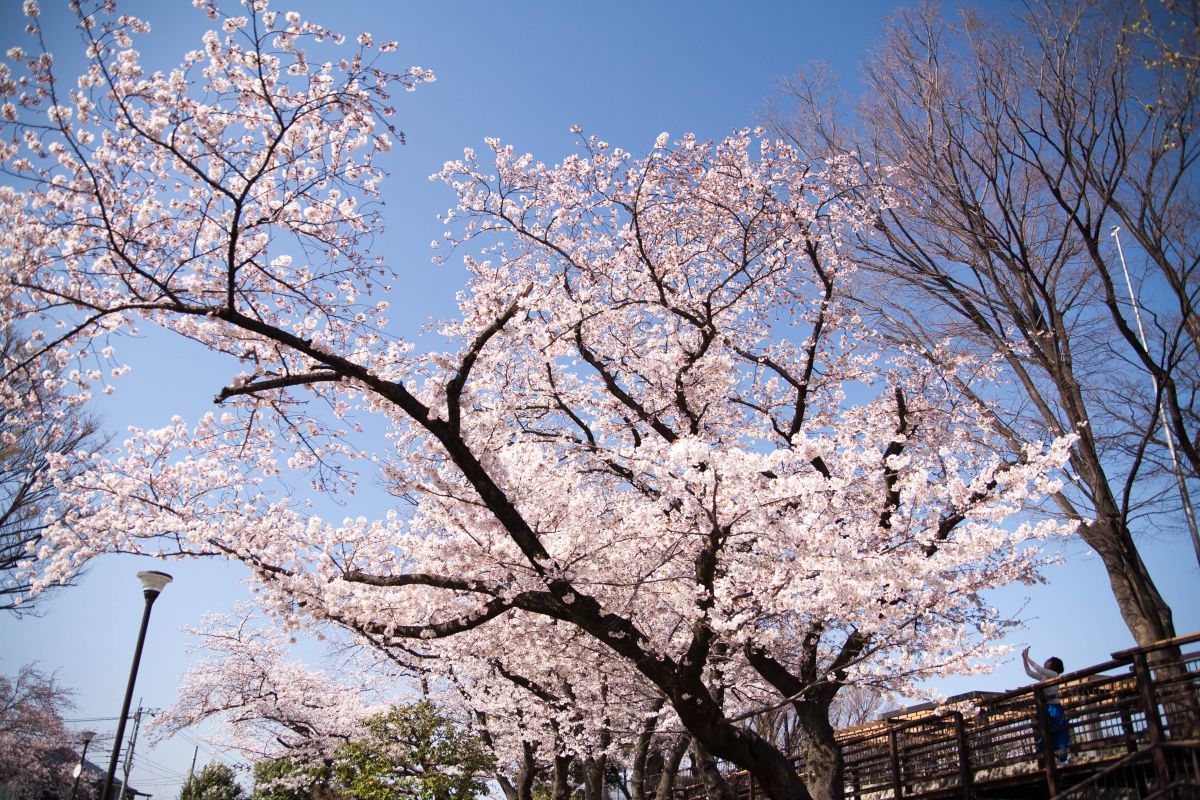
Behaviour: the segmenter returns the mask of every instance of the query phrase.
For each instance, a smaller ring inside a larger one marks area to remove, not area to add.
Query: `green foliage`
[[[205,766],[198,775],[191,778],[184,784],[179,800],[242,800],[244,793],[242,788],[235,782],[233,769],[216,761]]]
[[[401,797],[416,800],[471,800],[487,792],[483,777],[495,768],[492,759],[479,740],[437,709],[435,705],[425,700],[417,703],[393,709],[367,720],[365,735],[340,748],[335,757],[333,768],[335,783],[343,794],[356,800],[394,800]]]

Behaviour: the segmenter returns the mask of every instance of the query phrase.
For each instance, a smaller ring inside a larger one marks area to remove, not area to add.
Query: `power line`
[[[141,770],[162,776],[181,779],[185,777],[182,772],[160,762],[154,761],[144,756],[141,756],[137,765]]]

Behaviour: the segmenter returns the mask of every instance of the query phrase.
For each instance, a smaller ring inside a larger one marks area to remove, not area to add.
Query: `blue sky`
[[[450,316],[461,276],[453,267],[433,267],[428,243],[442,232],[436,216],[454,201],[450,191],[426,178],[467,147],[494,135],[551,163],[574,149],[573,124],[633,152],[647,151],[660,131],[709,138],[752,123],[781,78],[816,60],[830,64],[856,93],[859,60],[878,38],[881,21],[896,4],[890,0],[759,2],[528,2],[518,3],[304,2],[274,3],[279,11],[294,9],[347,34],[369,29],[377,40],[399,40],[398,65],[417,64],[436,71],[438,81],[398,100],[398,120],[409,142],[388,161],[392,176],[385,190],[387,229],[376,245],[401,275],[390,312],[398,333],[412,335],[431,317]],[[74,718],[116,717],[143,602],[134,573],[143,568],[164,568],[177,577],[156,605],[137,694],[151,708],[173,703],[175,680],[188,664],[182,625],[195,625],[206,611],[227,610],[247,596],[239,567],[214,562],[157,564],[133,558],[109,557],[95,563],[77,587],[55,595],[42,605],[42,617],[0,618],[0,670],[9,672],[34,659],[80,693]],[[1131,645],[1098,561],[1079,543],[1069,543],[1064,552],[1068,565],[1048,571],[1049,586],[1006,590],[995,599],[1005,612],[1023,611],[1029,626],[1012,637],[1013,644],[1032,644],[1038,657],[1059,653],[1071,669],[1107,659],[1109,653]],[[157,426],[177,413],[191,419],[212,408],[211,398],[237,368],[185,342],[150,335],[125,349],[134,372],[99,409],[107,428],[119,435],[127,425]],[[208,21],[185,0],[119,2],[119,8],[150,20],[154,32],[138,45],[150,67],[171,67],[185,49],[197,47]],[[1200,630],[1197,564],[1185,536],[1149,534],[1144,543],[1152,573],[1176,611],[1180,633]],[[188,740],[176,739],[141,752],[132,783],[159,798],[174,798],[194,752]],[[43,16],[62,75],[71,77],[80,51],[62,4],[44,0]],[[943,691],[1011,688],[1027,682],[1017,659],[994,675],[944,683]],[[24,44],[17,0],[6,0],[0,10],[3,45]],[[111,733],[115,722],[78,723]],[[107,755],[92,749],[96,762],[107,763]]]

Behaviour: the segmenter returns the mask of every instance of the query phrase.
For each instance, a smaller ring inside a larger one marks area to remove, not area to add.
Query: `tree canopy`
[[[35,665],[25,665],[14,675],[0,675],[0,785],[6,785],[23,797],[37,798],[46,793],[62,796],[69,791],[75,741],[63,722],[63,714],[74,707],[73,693],[58,683],[54,675],[42,671]]]
[[[92,63],[68,92],[43,53],[25,56],[20,79],[6,83],[4,166],[22,187],[0,189],[5,305],[29,330],[39,358],[112,364],[122,335],[147,323],[228,356],[232,375],[216,396],[221,412],[132,432],[119,452],[78,458],[79,473],[56,472],[67,512],[43,533],[36,589],[68,580],[86,559],[103,551],[235,558],[251,568],[267,609],[289,625],[338,624],[384,651],[437,657],[496,711],[539,697],[539,731],[599,765],[612,743],[613,718],[660,718],[691,736],[701,760],[721,758],[749,771],[773,799],[838,796],[842,771],[828,710],[841,687],[865,681],[891,686],[979,665],[1006,627],[982,595],[1005,582],[1038,580],[1039,559],[1029,542],[1070,531],[1071,522],[1013,520],[1022,507],[1060,489],[1048,475],[1064,462],[1075,434],[1011,443],[992,427],[987,405],[969,390],[994,375],[992,359],[971,354],[931,362],[907,351],[885,352],[852,301],[859,279],[848,245],[898,200],[886,187],[864,196],[843,189],[867,176],[849,157],[810,161],[788,143],[746,129],[714,143],[663,134],[640,156],[581,133],[578,152],[551,166],[496,141],[447,164],[439,176],[457,196],[445,245],[469,270],[457,317],[440,325],[446,352],[425,351],[388,333],[386,295],[395,276],[371,248],[381,174],[373,160],[395,140],[390,92],[430,78],[423,70],[387,71],[391,44],[344,37],[256,0],[235,16],[199,2],[218,24],[175,70],[146,74],[133,44],[146,25],[85,3],[77,8]],[[293,487],[352,492],[361,470],[374,470],[412,510],[329,522],[314,516]],[[780,704],[795,711],[806,773],[744,719]],[[383,440],[355,435],[365,419],[387,430]],[[80,369],[79,396],[107,378]]]
[[[245,792],[236,781],[233,769],[222,762],[211,762],[203,767],[199,773],[189,777],[181,789],[179,800],[242,800]]]
[[[414,800],[471,800],[487,792],[485,777],[492,772],[493,761],[478,739],[465,730],[427,701],[419,701],[366,719],[364,733],[338,749],[331,769],[339,790],[355,800],[387,800],[391,798],[410,798]]]

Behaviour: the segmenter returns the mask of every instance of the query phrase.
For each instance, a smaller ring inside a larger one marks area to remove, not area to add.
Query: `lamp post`
[[[74,782],[71,796],[71,800],[76,800],[80,777],[83,771],[88,748],[95,735],[94,731],[84,730],[80,735],[83,746],[79,762],[74,771]]]
[[[115,742],[100,800],[110,800],[111,792],[124,734],[126,721],[131,703],[152,606],[154,602],[165,586],[172,581],[172,576],[166,573],[157,571],[141,571],[136,574],[142,583],[145,605],[124,700],[119,718]]]

